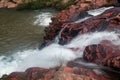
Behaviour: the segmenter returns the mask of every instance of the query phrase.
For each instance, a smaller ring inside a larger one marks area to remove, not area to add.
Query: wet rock
[[[78,65],[74,65],[74,66],[67,65],[66,67],[62,67],[50,69],[45,69],[37,67],[33,68],[30,68],[28,69],[24,72],[14,72],[9,75],[4,75],[0,80],[119,80],[118,76],[116,77],[113,73],[111,77],[111,72],[106,73],[105,74],[102,70],[94,68],[84,67],[79,64]],[[75,64],[77,63],[73,62],[75,61],[69,63]]]
[[[75,23],[75,22],[70,23],[66,23],[61,26],[62,28],[60,32],[58,38],[59,36],[59,41],[60,45],[62,43],[66,43],[70,41],[72,39],[78,35],[84,34],[89,32],[102,31],[117,31],[117,33],[120,29],[120,24],[119,26],[120,22],[120,8],[118,7],[119,8],[115,8],[108,10],[102,14],[88,19],[82,22]]]
[[[87,46],[84,51],[84,59],[88,61],[89,62],[95,63],[99,65],[105,66],[111,68],[115,70],[120,70],[120,46],[119,45],[115,45],[112,43],[108,41],[104,41],[100,43],[101,44]]]
[[[51,80],[97,80],[93,78],[92,77],[80,74],[79,76],[79,74],[75,74],[74,71],[74,69],[69,67],[64,67],[66,68],[61,68],[55,75],[55,77]]]
[[[16,8],[17,5],[23,2],[21,1],[23,0],[1,0],[0,3],[0,8]]]
[[[53,76],[57,69],[58,68],[51,69],[47,69],[36,67],[34,68],[30,68],[28,69],[24,72],[14,72],[9,75],[5,75],[0,79],[5,80],[50,80]]]
[[[83,14],[87,13],[85,11],[98,8],[105,6],[115,5],[116,4],[116,0],[94,0],[96,1],[92,0],[77,0],[76,4],[75,5],[71,5],[67,10],[64,10],[57,15],[52,18],[52,22],[49,27],[48,27],[45,29],[46,35],[44,38],[45,42],[46,43],[50,41],[54,40],[55,36],[57,36],[62,29],[64,29],[61,35],[63,39],[62,39],[64,44],[64,42],[68,42],[66,41],[64,41],[64,39],[66,40],[67,37],[69,42],[69,38],[70,40],[72,36],[67,36],[70,35],[71,35],[73,30],[74,34],[72,35],[74,36],[78,33],[82,33],[90,31],[94,31],[97,28],[96,25],[101,25],[104,21],[106,17],[105,17],[102,19],[97,18],[96,20],[94,18],[89,20],[90,21],[86,21],[83,25],[83,23],[75,24],[74,22],[83,16],[84,15],[80,15]],[[88,23],[88,22],[92,22],[93,23]],[[90,28],[88,27],[89,25],[90,27]],[[79,28],[79,30],[76,29]],[[65,33],[65,35],[65,38],[64,35]],[[94,19],[95,21],[93,21]],[[86,24],[87,22],[87,26]],[[95,22],[95,26],[94,25]],[[65,32],[66,33],[67,33],[66,35]],[[76,28],[73,28],[74,27]],[[83,28],[84,27],[86,28]]]
[[[120,80],[113,75],[111,77],[110,75],[102,72],[103,71],[98,70],[98,73],[96,68],[96,71],[94,68],[93,70],[89,68],[75,66],[75,68],[73,67],[63,67],[58,70],[55,75],[53,79],[51,80],[114,80],[112,79],[116,80]]]

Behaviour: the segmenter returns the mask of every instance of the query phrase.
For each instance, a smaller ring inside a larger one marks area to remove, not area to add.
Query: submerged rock
[[[73,68],[67,67],[63,67],[65,68],[60,68],[59,71],[57,71],[53,79],[51,80],[98,80],[94,78],[89,75],[90,76],[83,74],[85,73],[81,74],[83,73],[80,74],[76,72],[80,71],[78,68],[78,70]],[[85,71],[85,70],[81,68],[81,70]],[[88,70],[88,72],[89,72],[89,71]]]

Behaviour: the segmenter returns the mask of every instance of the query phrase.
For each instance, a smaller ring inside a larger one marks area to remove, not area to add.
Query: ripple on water
[[[35,48],[39,46],[37,45],[41,45],[39,44],[42,43],[44,34],[44,27],[42,27],[38,25],[33,25],[34,21],[37,20],[38,22],[38,19],[34,17],[37,16],[35,17],[39,16],[42,12],[42,16],[43,16],[43,12],[44,14],[45,12],[44,17],[40,17],[43,22],[39,23],[41,24],[45,24],[45,25],[47,24],[48,25],[49,20],[51,16],[52,15],[54,14],[54,16],[57,12],[54,10],[44,9],[46,10],[30,11],[22,11],[6,10],[2,10],[0,13],[0,55],[6,54],[10,54],[14,52],[22,50]],[[46,20],[42,20],[43,18]],[[48,22],[45,21],[48,20]],[[49,16],[49,19],[48,18]]]

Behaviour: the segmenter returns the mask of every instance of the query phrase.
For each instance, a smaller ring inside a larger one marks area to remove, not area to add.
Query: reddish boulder
[[[0,79],[5,80],[48,80],[52,79],[52,78],[54,75],[57,69],[58,68],[50,69],[45,69],[37,67],[33,68],[30,68],[28,69],[24,72],[14,72],[7,76],[7,75],[4,76]]]
[[[120,24],[119,26],[120,22],[120,8],[118,7],[119,8],[115,8],[108,10],[102,14],[98,16],[90,18],[82,22],[74,23],[75,22],[69,23],[65,23],[61,26],[62,28],[60,32],[58,38],[59,36],[59,42],[62,43],[66,43],[68,42],[76,36],[79,35],[84,34],[89,32],[102,31],[106,30],[109,31],[116,31],[120,30]],[[50,35],[53,33],[49,34]]]
[[[75,72],[75,69],[69,67],[65,67],[63,68],[59,68],[61,69],[57,72],[56,73],[53,79],[51,80],[97,80],[93,78],[93,77],[80,74],[73,73]]]
[[[96,71],[89,68],[87,68],[83,67],[85,68],[76,66],[74,67],[76,68],[72,67],[63,67],[58,70],[55,75],[53,79],[51,80],[119,80],[118,77],[113,76],[115,75],[110,76],[109,74],[101,73],[103,72],[99,73],[98,74],[97,69]]]
[[[46,35],[44,38],[45,42],[46,43],[54,39],[57,34],[58,36],[59,31],[63,29],[63,26],[67,23],[69,24],[70,22],[70,24],[75,21],[79,19],[81,17],[82,17],[85,12],[85,11],[89,10],[94,9],[105,6],[115,5],[116,1],[117,0],[109,0],[111,1],[105,0],[94,0],[96,1],[92,0],[77,0],[76,4],[75,5],[71,5],[67,10],[64,10],[57,15],[52,18],[52,22],[49,27],[48,27],[45,29]],[[73,24],[73,26],[76,25],[74,26],[78,26],[78,24]],[[84,28],[85,30],[83,31],[86,31],[86,28]],[[101,18],[100,20],[102,20]]]
[[[106,73],[105,73],[99,69],[94,68],[84,67],[79,65],[79,66],[68,67],[64,67],[49,69],[37,68],[39,67],[35,68],[30,68],[28,69],[24,72],[14,72],[9,75],[5,75],[0,79],[3,80],[119,80],[119,79],[118,75],[117,78],[113,73],[111,77],[111,73],[110,72]],[[76,64],[74,62],[74,60],[72,64]]]
[[[23,0],[0,0],[0,8],[16,8],[17,5],[23,2],[21,1]]]
[[[112,44],[112,43],[108,41],[104,41],[100,43],[101,44],[87,46],[84,51],[84,59],[88,61],[89,62],[95,63],[99,65],[106,66],[113,69],[118,70],[120,70],[120,46]]]

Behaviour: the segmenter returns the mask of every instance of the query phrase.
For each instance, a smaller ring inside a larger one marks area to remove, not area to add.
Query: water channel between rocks
[[[79,57],[82,57],[82,54],[85,47],[92,44],[97,44],[101,42],[99,41],[105,40],[116,41],[120,40],[119,37],[120,34],[118,34],[114,32],[98,32],[90,33],[78,36],[69,43],[63,46],[58,44],[57,41],[46,47],[41,50],[36,49],[41,42],[42,44],[42,38],[44,34],[43,29],[44,31],[44,27],[48,26],[51,21],[50,18],[51,16],[56,14],[57,12],[53,10],[43,10],[41,11],[37,10],[35,11],[28,11],[20,12],[14,11],[16,12],[10,11],[4,11],[1,13],[0,14],[1,18],[0,19],[0,54],[1,52],[0,61],[0,76],[2,76],[4,74],[8,74],[15,71],[23,71],[30,67],[38,67],[49,68],[59,66],[62,64],[66,64],[68,61],[73,60]],[[94,11],[88,12],[88,14],[95,16],[100,14],[110,8],[102,8],[102,11],[100,8],[100,11],[96,10]],[[80,50],[74,51],[69,48],[80,48]],[[87,18],[80,20],[79,20],[75,22],[75,23],[84,21]],[[5,56],[2,54],[9,54],[9,56]]]

